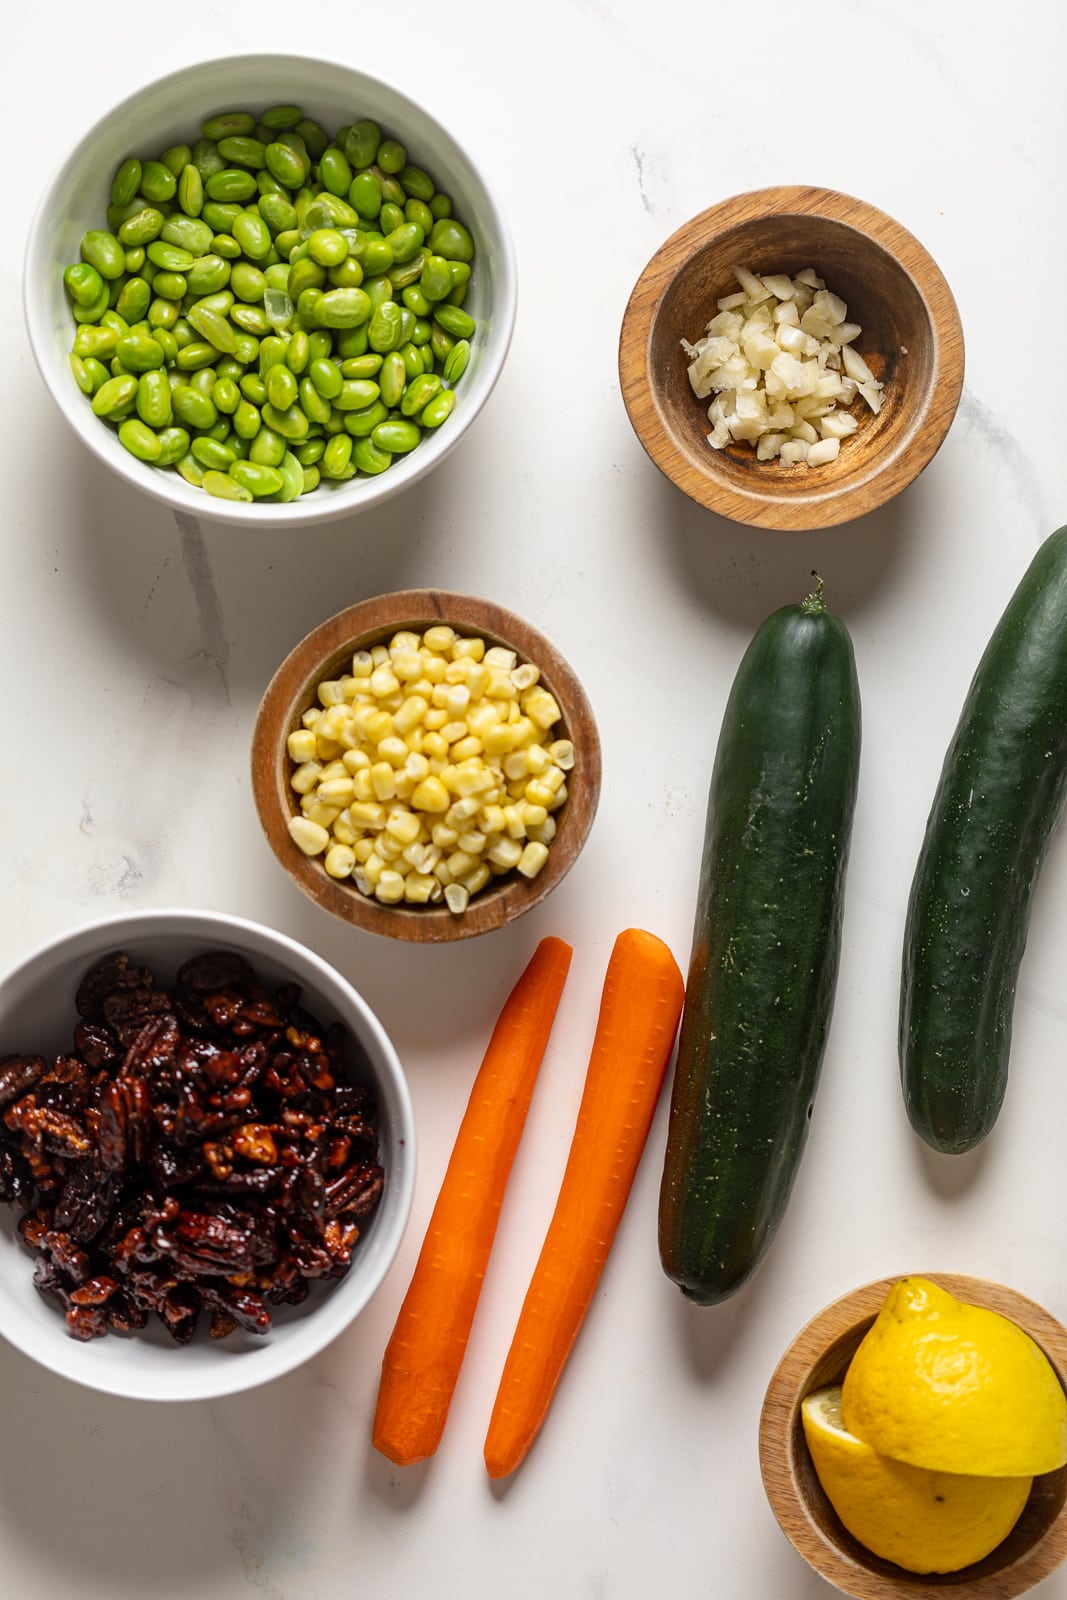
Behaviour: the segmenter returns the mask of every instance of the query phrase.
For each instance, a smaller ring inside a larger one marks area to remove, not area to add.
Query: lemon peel
[[[879,1452],[913,1466],[941,1472],[989,1477],[1021,1477],[1046,1473],[1067,1464],[1067,1399],[1055,1372],[1039,1346],[1011,1320],[986,1308],[966,1304],[925,1278],[911,1276],[895,1284],[853,1358],[843,1381],[842,1416],[847,1430]]]
[[[979,1477],[930,1471],[884,1456],[846,1430],[841,1418],[841,1386],[832,1386],[809,1395],[802,1403],[802,1423],[812,1462],[821,1485],[842,1524],[867,1550],[913,1573],[952,1573],[986,1557],[1009,1534],[1025,1505],[1031,1488],[1031,1477]]]

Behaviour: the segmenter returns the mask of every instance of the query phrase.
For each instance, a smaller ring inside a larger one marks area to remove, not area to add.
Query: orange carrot
[[[477,1074],[408,1290],[384,1355],[372,1437],[374,1446],[397,1465],[408,1465],[432,1455],[439,1445],[470,1332],[509,1175],[572,956],[572,947],[558,938],[546,937],[541,942],[503,1007]]]
[[[609,961],[581,1104],[557,1203],[520,1315],[498,1389],[485,1444],[485,1463],[491,1478],[504,1477],[521,1463],[540,1429],[600,1277],[630,1193],[652,1121],[675,1038],[684,998],[684,979],[668,947],[652,934],[632,928],[619,935]]]

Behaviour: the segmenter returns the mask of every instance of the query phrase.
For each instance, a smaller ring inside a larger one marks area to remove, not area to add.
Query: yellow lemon
[[[802,1403],[802,1422],[811,1458],[821,1485],[844,1527],[872,1553],[913,1573],[951,1573],[982,1559],[1008,1535],[1025,1505],[1032,1484],[1029,1477],[979,1477],[927,1471],[882,1455],[844,1429],[841,1414],[841,1387],[837,1386],[815,1391]]]
[[[1067,1463],[1067,1398],[1050,1363],[1035,1342],[1011,1320],[990,1310],[963,1303],[925,1278],[904,1278],[893,1287],[848,1368],[843,1385],[843,1421],[848,1430],[882,1454],[930,1470],[995,1477],[1020,1477],[1052,1471]]]

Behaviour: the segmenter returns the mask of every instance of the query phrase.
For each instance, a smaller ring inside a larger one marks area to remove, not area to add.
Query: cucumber
[[[993,1128],[1006,1091],[1017,978],[1026,943],[1034,889],[1063,806],[1067,781],[1067,530],[1064,526],[1044,541],[1007,606],[979,662],[943,765],[915,871],[906,914],[899,1015],[899,1056],[904,1099],[911,1125],[931,1148],[956,1155],[977,1146]]]
[[[739,1290],[759,1265],[784,1214],[806,1139],[830,1021],[838,966],[843,893],[860,760],[860,701],[852,643],[844,623],[825,608],[821,580],[805,602],[777,610],[757,630],[740,664],[725,709],[712,774],[690,963],[672,1094],[659,1206],[659,1248],[663,1270],[698,1304],[715,1304]]]

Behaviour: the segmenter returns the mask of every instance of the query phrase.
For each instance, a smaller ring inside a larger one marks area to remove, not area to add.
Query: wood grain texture
[[[759,1437],[760,1466],[766,1494],[779,1524],[799,1553],[829,1582],[858,1600],[1014,1600],[1052,1572],[1067,1557],[1067,1467],[1035,1479],[1029,1501],[1011,1534],[991,1555],[956,1574],[915,1576],[871,1554],[846,1531],[837,1518],[815,1475],[803,1434],[800,1403],[812,1390],[841,1381],[852,1356],[899,1275],[866,1285],[825,1308],[803,1328],[784,1355],[770,1381],[761,1414]],[[923,1274],[963,1301],[997,1311],[1019,1324],[1044,1351],[1067,1390],[1067,1331],[1045,1309],[1008,1287],[971,1277],[930,1272]]]
[[[958,407],[964,372],[963,334],[957,307],[943,275],[921,244],[899,224],[864,201],[823,189],[792,185],[750,192],[717,204],[686,223],[655,253],[634,287],[623,318],[619,344],[619,375],[624,402],[639,441],[659,469],[694,501],[731,520],[759,527],[799,531],[845,523],[882,505],[911,483],[939,450]],[[849,318],[863,327],[856,346],[887,390],[877,417],[858,398],[852,408],[860,427],[843,443],[837,460],[816,468],[759,460],[746,443],[715,452],[707,443],[707,405],[691,392],[682,338],[695,343],[716,311],[716,299],[735,290],[734,264],[756,271],[792,274],[811,266],[847,304]]]
[[[428,589],[416,589],[386,594],[362,601],[334,615],[300,641],[281,664],[263,696],[252,740],[252,786],[257,811],[268,842],[287,873],[320,906],[349,923],[380,935],[427,944],[460,939],[497,929],[542,902],[570,869],[585,843],[598,806],[601,784],[601,751],[595,719],[583,687],[566,661],[545,637],[517,615],[483,598]],[[300,810],[289,780],[292,764],[286,752],[287,735],[300,725],[302,712],[316,703],[317,683],[345,672],[353,651],[387,640],[400,629],[420,631],[444,621],[463,633],[514,649],[522,661],[534,662],[563,715],[552,736],[570,739],[575,746],[575,765],[567,781],[568,797],[556,816],[558,829],[542,871],[531,882],[513,870],[490,883],[458,916],[442,906],[384,905],[362,894],[353,883],[329,878],[320,859],[304,857],[288,834],[288,820]]]

